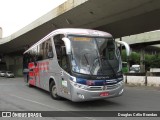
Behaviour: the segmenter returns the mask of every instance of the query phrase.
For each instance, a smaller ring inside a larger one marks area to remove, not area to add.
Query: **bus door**
[[[67,59],[66,50],[65,52],[65,48],[63,45],[61,48],[61,59],[59,63],[62,69],[61,70],[61,79],[60,77],[61,82],[62,96],[64,96],[66,98],[70,99],[71,98],[70,87],[71,89],[70,83],[69,79],[70,81],[70,76],[67,72],[69,71],[69,65]]]

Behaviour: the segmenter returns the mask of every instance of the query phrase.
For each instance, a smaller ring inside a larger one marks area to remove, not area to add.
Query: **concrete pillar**
[[[0,70],[7,70],[6,63],[4,59],[3,54],[0,54]]]
[[[140,67],[141,71],[139,72],[145,72],[145,62],[144,64],[145,58],[145,48],[142,48],[140,52]]]
[[[12,56],[6,55],[5,58],[7,69],[7,70],[11,71],[17,76],[22,76],[22,71],[23,61],[23,57],[21,56],[16,56],[10,55]]]

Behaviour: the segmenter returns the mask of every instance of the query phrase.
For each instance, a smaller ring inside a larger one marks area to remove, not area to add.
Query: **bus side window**
[[[51,39],[49,39],[47,40],[39,45],[38,44],[37,52],[38,50],[37,55],[37,60],[43,60],[51,58],[53,58],[54,55],[53,54],[52,44]]]
[[[40,49],[40,45],[38,45],[37,57],[37,61],[43,60],[43,55]]]
[[[53,58],[53,54],[52,45],[51,39],[47,39],[49,40],[45,41],[45,55],[46,59],[51,58]]]
[[[65,49],[66,51],[65,45],[63,40],[62,42],[62,38],[65,36],[61,34],[54,36],[54,41],[57,57],[57,59],[60,67],[66,71],[68,72],[69,71],[69,67],[68,56],[67,57],[66,53]]]
[[[61,49],[59,45],[55,45],[57,57],[58,61],[60,61],[61,57]]]
[[[64,70],[68,71],[67,62],[67,58],[65,46],[61,46],[61,53],[62,55],[61,66]]]
[[[48,58],[53,58],[53,53],[52,46],[49,46],[48,54]]]
[[[54,39],[53,37],[56,51],[57,59],[60,66],[61,66],[62,55],[61,51],[62,53],[61,48],[61,46],[65,43],[62,41],[62,37],[65,36],[60,34],[55,36],[54,35]]]

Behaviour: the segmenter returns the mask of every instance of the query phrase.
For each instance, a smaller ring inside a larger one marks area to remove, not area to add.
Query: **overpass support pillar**
[[[3,58],[3,54],[0,54],[0,70],[6,70],[7,69],[4,57]]]
[[[10,55],[12,56],[6,55],[5,58],[7,69],[7,70],[11,71],[17,76],[22,76],[22,71],[23,57],[21,56],[16,56]]]
[[[145,61],[144,63],[145,59],[145,48],[142,48],[140,54],[140,67],[141,71],[139,72],[145,72]]]

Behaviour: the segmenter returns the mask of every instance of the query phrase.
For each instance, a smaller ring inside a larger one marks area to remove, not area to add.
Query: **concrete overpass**
[[[133,51],[135,51],[135,50],[140,52],[141,54],[140,58],[141,72],[145,72],[145,66],[144,62],[145,58],[145,53],[148,52],[152,53],[153,51],[153,47],[154,49],[154,51],[159,52],[159,46],[156,47],[156,48],[150,45],[155,45],[160,44],[160,30],[156,31],[149,32],[143,33],[142,33],[134,35],[126,36],[119,39],[119,38],[115,40],[121,40],[127,42],[129,44]],[[152,51],[148,49],[150,49],[151,47]]]
[[[121,37],[125,36],[139,33],[153,30],[160,29],[160,23],[159,25],[160,17],[160,0],[133,0],[135,1],[127,0],[99,0],[101,1],[93,0],[69,0],[58,7],[54,9],[48,13],[22,29],[8,37],[0,40],[0,53],[9,53],[14,51],[23,50],[26,45],[30,45],[34,43],[40,39],[45,35],[53,30],[59,28],[70,27],[93,28],[110,32],[112,34],[116,37]]]
[[[117,38],[129,35],[136,34],[153,30],[160,29],[160,23],[159,25],[160,17],[160,0],[133,0],[135,1],[127,0],[72,0],[68,0],[63,4],[59,6],[40,18],[23,28],[17,32],[8,37],[0,39],[0,53],[4,55],[5,53],[6,60],[8,64],[8,68],[14,68],[14,65],[19,64],[18,60],[23,61],[18,57],[17,59],[18,52],[19,50],[20,56],[24,50],[26,46],[31,45],[53,30],[59,28],[72,27],[89,28],[107,31]],[[10,67],[10,63],[12,63],[13,67]],[[14,52],[16,52],[16,57],[14,53]],[[11,59],[16,58],[13,60]]]
[[[144,48],[151,45],[155,45],[160,44],[160,30],[156,31],[154,31],[142,33],[134,35],[126,36],[121,38],[121,40],[126,42],[132,46],[134,48],[138,48],[138,47],[142,48],[143,45]],[[120,40],[119,38],[115,40]]]

